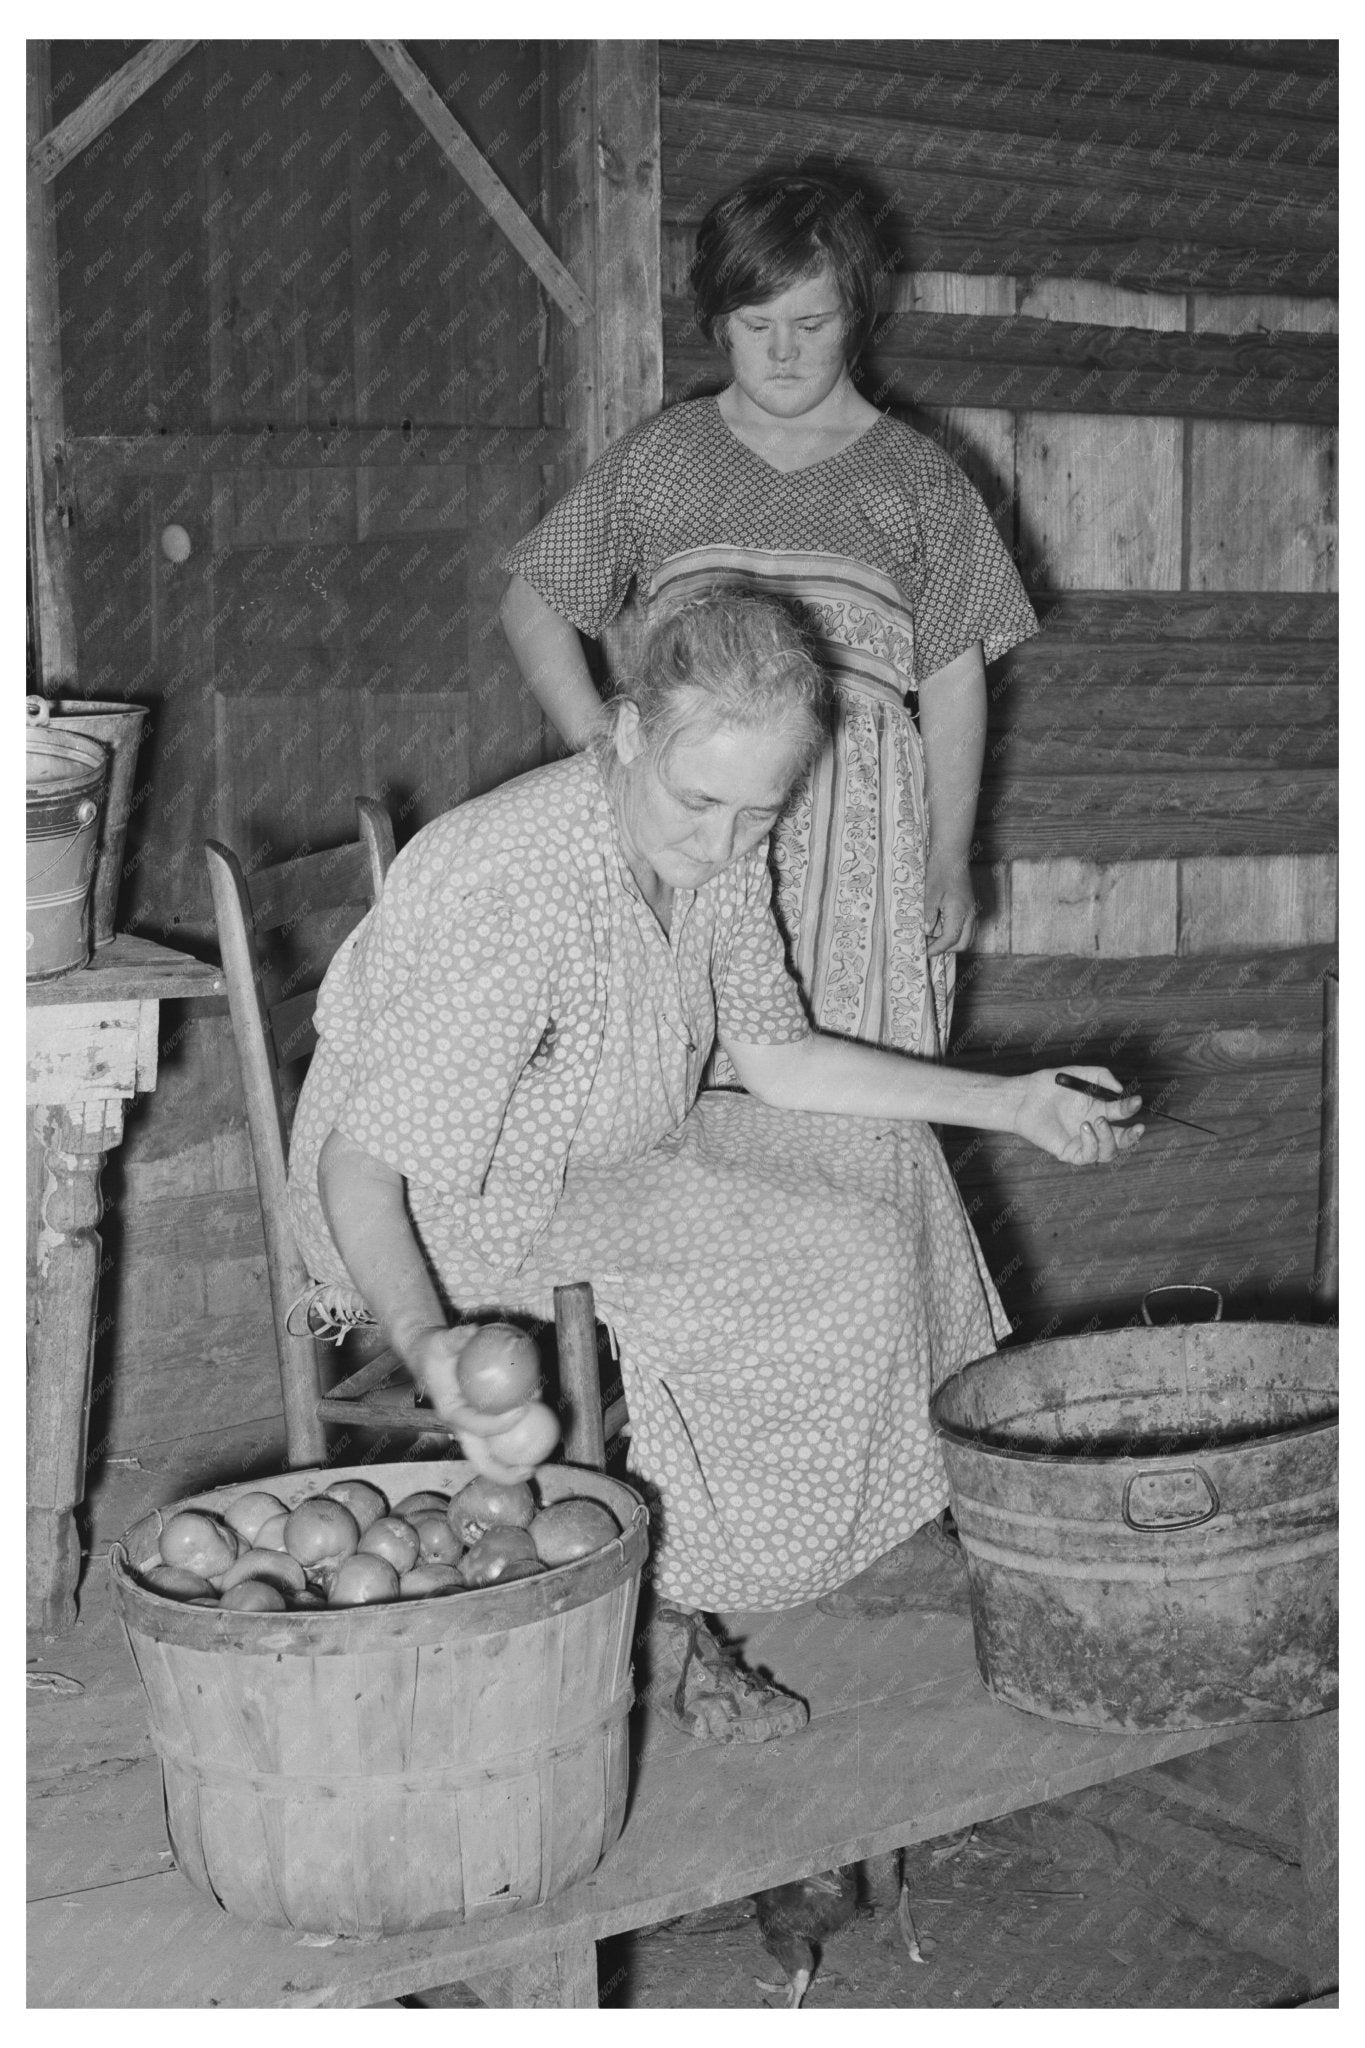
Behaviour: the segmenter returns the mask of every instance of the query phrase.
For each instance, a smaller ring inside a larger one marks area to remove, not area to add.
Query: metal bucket
[[[59,721],[62,732],[74,732],[101,743],[110,750],[109,784],[98,836],[92,900],[92,941],[97,949],[113,940],[127,829],[131,815],[137,755],[149,711],[144,706],[118,701],[75,700],[51,702],[32,697],[27,700],[28,718],[35,723],[46,722],[44,716]]]
[[[1315,1326],[1219,1323],[1137,1329],[1043,1342],[976,1361],[945,1382],[931,1401],[969,1575],[977,1662],[984,1683],[1000,1700],[1047,1719],[1125,1731],[1175,1729],[1306,1716],[1337,1704],[1337,1332]]]
[[[109,773],[109,751],[97,741],[77,733],[56,732],[48,721],[30,721],[27,728],[26,979],[48,979],[87,964],[91,956],[91,897],[99,821]]]

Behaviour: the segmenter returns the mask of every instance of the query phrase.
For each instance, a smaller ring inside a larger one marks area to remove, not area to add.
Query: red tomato
[[[481,1413],[495,1415],[521,1408],[537,1394],[540,1382],[538,1352],[533,1338],[516,1326],[498,1321],[483,1325],[465,1345],[456,1362],[456,1375],[460,1394],[469,1407]]]
[[[464,1546],[462,1540],[445,1513],[431,1510],[414,1517],[412,1524],[419,1541],[419,1561],[424,1564],[440,1563],[453,1565],[459,1561]]]
[[[607,1508],[594,1500],[574,1497],[552,1504],[541,1511],[530,1525],[529,1533],[539,1558],[548,1568],[564,1564],[589,1554],[615,1539],[620,1533],[619,1523]]]
[[[389,1513],[389,1504],[383,1493],[371,1483],[361,1480],[349,1479],[336,1482],[324,1489],[323,1497],[337,1500],[353,1514],[362,1533],[378,1520]]]
[[[277,1587],[260,1580],[248,1579],[221,1594],[218,1604],[221,1609],[254,1612],[284,1612],[287,1604],[284,1596]]]
[[[328,1606],[352,1606],[396,1599],[399,1595],[400,1581],[398,1572],[387,1560],[371,1553],[356,1552],[343,1560],[336,1570],[327,1598]]]
[[[310,1570],[338,1563],[357,1549],[361,1530],[353,1514],[338,1501],[320,1495],[305,1500],[289,1514],[284,1530],[287,1551]]]
[[[248,1546],[254,1545],[261,1527],[268,1521],[287,1512],[284,1502],[269,1492],[253,1491],[236,1497],[224,1510],[223,1519]]]
[[[209,1579],[218,1578],[232,1563],[238,1554],[239,1544],[236,1532],[212,1514],[196,1510],[185,1510],[171,1516],[160,1530],[159,1544],[162,1560],[167,1564],[180,1566]]]
[[[371,1524],[361,1537],[358,1549],[360,1553],[372,1553],[385,1559],[401,1574],[412,1568],[418,1559],[420,1545],[417,1532],[412,1523],[399,1515],[388,1515]]]
[[[522,1529],[495,1528],[490,1530],[473,1545],[461,1561],[460,1570],[466,1586],[479,1587],[538,1573],[542,1568],[529,1534]]]
[[[534,1469],[547,1459],[559,1440],[560,1430],[557,1417],[546,1405],[537,1401],[527,1406],[505,1430],[488,1439],[488,1447],[496,1458],[513,1470]]]
[[[407,1496],[395,1504],[391,1510],[391,1514],[410,1520],[415,1514],[436,1508],[444,1513],[450,1507],[450,1495],[436,1491],[419,1491]]]
[[[416,1566],[404,1574],[400,1581],[400,1596],[405,1599],[426,1597],[430,1595],[460,1590],[464,1583],[458,1567],[452,1564],[424,1563]]]
[[[178,1565],[169,1565],[162,1563],[143,1569],[140,1575],[142,1583],[148,1588],[166,1597],[178,1600],[194,1600],[207,1596],[217,1605],[213,1587],[205,1576]]]
[[[456,1495],[450,1506],[449,1519],[464,1544],[472,1544],[489,1529],[495,1527],[526,1529],[536,1514],[536,1503],[530,1488],[525,1482],[505,1483],[479,1474]]]
[[[224,1593],[249,1580],[257,1580],[269,1584],[286,1593],[298,1593],[304,1590],[306,1582],[303,1566],[289,1553],[265,1549],[252,1549],[242,1553],[222,1578],[221,1586]]]
[[[253,1540],[253,1547],[260,1549],[269,1549],[280,1552],[286,1552],[285,1530],[288,1522],[288,1510],[281,1509],[279,1513],[271,1517],[260,1525]]]

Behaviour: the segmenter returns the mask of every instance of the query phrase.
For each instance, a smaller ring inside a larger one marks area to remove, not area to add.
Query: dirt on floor
[[[894,1856],[858,1866],[860,1905],[852,1922],[828,1940],[804,2002],[806,2009],[989,2008],[1265,2008],[1303,2005],[1314,1988],[1305,1972],[1296,1769],[1292,1730],[1247,1728],[1229,1743],[909,1849],[902,1860],[912,1924],[923,1961],[912,1960],[898,1913],[900,1874]],[[598,1945],[599,1998],[603,2009],[759,2009],[788,2002],[781,1969],[765,1951],[753,1901],[746,1898]],[[462,1985],[405,2003],[473,2007],[479,2001]]]

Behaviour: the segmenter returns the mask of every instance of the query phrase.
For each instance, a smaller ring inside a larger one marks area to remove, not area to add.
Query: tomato
[[[237,1557],[239,1545],[236,1533],[212,1514],[195,1510],[184,1510],[173,1515],[165,1522],[160,1532],[159,1545],[162,1560],[168,1564],[181,1566],[212,1580],[222,1574]]]
[[[289,1514],[285,1528],[285,1541],[288,1552],[310,1570],[338,1563],[357,1549],[360,1537],[360,1528],[352,1512],[338,1501],[321,1495],[306,1499]]]
[[[409,1570],[417,1561],[420,1547],[418,1534],[412,1523],[403,1517],[391,1514],[376,1521],[362,1534],[358,1548],[359,1553],[372,1553],[385,1559],[401,1574]]]
[[[539,1558],[548,1568],[564,1564],[589,1554],[615,1539],[621,1532],[616,1519],[606,1507],[591,1499],[574,1497],[543,1508],[530,1525],[529,1533]]]
[[[433,1509],[446,1512],[450,1505],[450,1495],[436,1491],[422,1491],[413,1493],[395,1504],[391,1510],[393,1515],[410,1520],[415,1514]]]
[[[469,1407],[483,1414],[495,1415],[518,1409],[533,1399],[540,1387],[538,1351],[534,1340],[518,1327],[500,1321],[483,1325],[465,1345],[456,1362],[456,1375],[460,1394]]]
[[[286,1550],[285,1532],[288,1520],[288,1510],[282,1510],[261,1524],[254,1537],[252,1547],[282,1552]]]
[[[387,1560],[371,1553],[356,1552],[342,1561],[337,1569],[327,1596],[328,1606],[351,1606],[391,1600],[398,1597],[400,1584],[398,1571]]]
[[[524,1470],[533,1470],[547,1459],[559,1440],[560,1430],[557,1417],[544,1403],[534,1402],[505,1430],[488,1439],[488,1446],[495,1458],[519,1474]]]
[[[422,1563],[402,1575],[399,1591],[402,1598],[417,1598],[460,1590],[464,1583],[457,1565],[440,1563]]]
[[[239,1496],[230,1503],[224,1511],[223,1519],[248,1546],[254,1545],[261,1527],[270,1519],[286,1514],[285,1504],[274,1494],[263,1491],[253,1491]]]
[[[525,1482],[507,1483],[479,1475],[470,1481],[455,1497],[450,1506],[449,1520],[464,1544],[471,1544],[493,1527],[526,1529],[536,1514],[536,1503],[530,1488]]]
[[[250,1579],[273,1585],[282,1592],[297,1593],[304,1590],[306,1582],[303,1566],[289,1553],[266,1549],[251,1549],[242,1553],[221,1579],[221,1589],[225,1592]]]
[[[411,1525],[417,1534],[419,1545],[419,1561],[424,1564],[440,1563],[453,1565],[459,1561],[464,1546],[461,1538],[445,1513],[433,1510],[424,1512],[414,1517]]]
[[[248,1579],[223,1593],[218,1601],[219,1608],[238,1611],[261,1612],[284,1612],[287,1604],[284,1596],[277,1587],[256,1579]]]
[[[349,1479],[336,1482],[324,1489],[323,1497],[339,1501],[354,1515],[362,1534],[375,1522],[389,1513],[389,1504],[383,1493],[371,1483],[361,1480]]]
[[[208,1597],[216,1606],[217,1602],[213,1587],[207,1578],[182,1566],[162,1563],[144,1569],[140,1574],[141,1582],[148,1588],[168,1598],[187,1601]]]
[[[460,1570],[466,1586],[480,1587],[538,1573],[542,1568],[530,1536],[525,1530],[499,1527],[491,1529],[472,1546],[461,1561]]]

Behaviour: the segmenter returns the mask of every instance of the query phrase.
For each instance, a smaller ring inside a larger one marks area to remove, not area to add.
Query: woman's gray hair
[[[650,616],[633,677],[608,704],[609,722],[597,741],[609,773],[613,759],[616,714],[625,701],[637,706],[641,739],[660,765],[681,737],[703,738],[720,729],[785,733],[790,739],[798,772],[804,772],[819,752],[830,728],[829,684],[793,611],[783,602],[742,583],[724,583],[692,596],[659,604]]]

